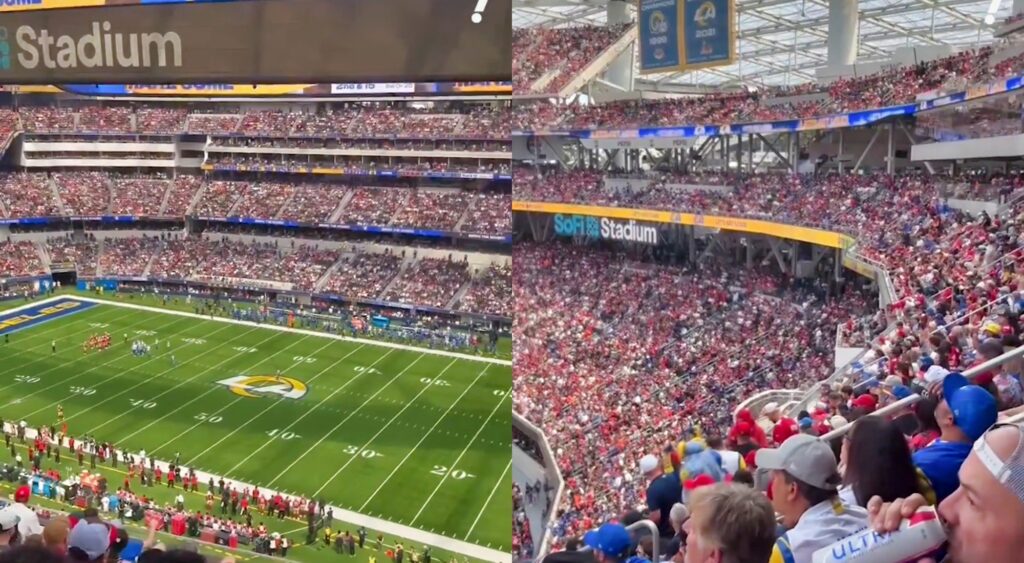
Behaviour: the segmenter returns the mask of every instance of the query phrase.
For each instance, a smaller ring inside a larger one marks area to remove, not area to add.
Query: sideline
[[[495,563],[512,563],[512,554],[423,530],[418,528],[359,513],[328,504],[336,519],[352,524],[359,525],[423,544],[433,545],[448,551]],[[501,365],[511,365],[511,361],[491,358],[485,358],[453,352],[425,349],[417,347],[371,340],[347,337],[314,331],[217,317],[212,318],[194,313],[166,310],[160,308],[75,296],[61,295],[37,301],[6,311],[10,312],[36,307],[56,300],[75,299],[98,304],[104,304],[160,314],[167,314],[261,328],[334,339],[409,351]],[[217,479],[222,476],[196,469],[195,473],[203,483],[211,477]],[[260,487],[263,492],[292,496],[284,491],[276,491]],[[33,440],[37,432],[30,427],[26,433],[26,438]],[[170,463],[154,459],[156,464],[166,471]],[[236,485],[253,488],[253,484],[232,480]]]

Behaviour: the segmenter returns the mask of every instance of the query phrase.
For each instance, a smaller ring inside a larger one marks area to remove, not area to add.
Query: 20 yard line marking
[[[467,540],[475,528],[481,517],[485,512],[493,496],[503,481],[505,474],[509,472],[512,463],[511,458],[504,470],[499,477],[495,485],[487,498],[473,523],[463,539]]]
[[[512,393],[506,393],[497,403],[487,418],[483,425],[480,426],[470,441],[465,447],[455,461],[450,467],[455,468],[475,441],[499,407],[504,403],[506,398],[511,398]],[[442,478],[434,490],[417,513],[410,522],[411,526],[419,517],[444,483],[451,471],[448,471]]]
[[[450,363],[427,384],[396,414],[372,437],[357,450],[356,454],[352,454],[348,461],[344,464],[313,494],[317,497],[336,477],[356,459],[357,455],[371,443],[387,428],[412,404],[424,393],[432,387],[433,383],[441,377],[453,365],[459,360],[454,358]],[[313,446],[315,447],[332,434],[367,404],[388,385],[380,389],[372,396],[368,399],[358,408],[340,422],[319,441]],[[304,456],[314,448],[312,448],[302,455]],[[401,372],[404,373],[411,365]],[[294,465],[299,460],[295,460],[292,465]]]
[[[119,442],[123,442],[163,420],[187,406],[213,392],[224,388],[219,385],[215,385],[206,391],[151,422],[119,440]],[[253,369],[261,364],[266,362],[295,345],[305,340],[305,338],[301,338],[268,356],[253,363]],[[204,423],[204,421],[200,421],[185,431],[170,440],[164,442],[155,449],[150,452],[151,457],[157,451],[175,441],[187,432]],[[211,415],[212,416],[237,403],[242,397],[237,397],[235,400]],[[242,354],[247,352],[241,352],[232,357],[232,359]],[[288,368],[289,370],[297,364],[294,364]],[[268,338],[258,344],[265,342],[270,338]]]
[[[40,389],[15,400],[22,401],[27,398],[31,397],[47,390],[74,380],[96,369],[107,366],[111,364],[124,359],[124,356],[117,356],[109,361],[95,366],[81,372],[76,375]],[[72,364],[79,360],[74,360],[57,365],[50,369],[38,373],[41,375]],[[137,368],[156,360],[157,356],[126,370],[126,372],[134,371]],[[184,329],[172,334],[176,335],[184,332],[197,325],[191,324]],[[161,326],[161,328],[165,328],[178,322],[176,320]],[[1,391],[18,383],[13,383],[6,386],[0,387]],[[15,402],[11,401],[3,406],[9,406]],[[120,376],[118,374],[107,380],[115,378]],[[30,414],[40,411],[37,410]],[[21,415],[24,417],[29,415]]]
[[[370,373],[370,369],[365,369],[357,375],[338,388],[298,418],[291,423],[278,434],[279,435],[288,430],[327,401],[364,374]],[[267,441],[228,471],[228,473],[232,473],[236,469],[250,459],[254,455],[278,438],[274,435],[271,439]],[[323,441],[323,438],[312,447],[295,460],[283,471],[266,485],[270,487],[279,477],[285,473],[309,452]],[[388,386],[425,355],[423,353],[417,358],[383,387],[381,389],[385,388]],[[371,368],[385,358],[390,355],[393,350],[390,350],[373,362],[368,368]],[[363,407],[361,405],[357,410]]]
[[[475,385],[484,374],[490,366],[489,363],[464,390],[455,401],[450,404],[446,411],[442,414],[413,447],[409,450],[405,456],[363,504],[358,510],[361,513],[372,500],[399,470],[417,449],[447,416],[451,411]]]

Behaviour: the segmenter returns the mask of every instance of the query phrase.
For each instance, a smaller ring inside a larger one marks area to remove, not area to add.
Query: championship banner
[[[737,32],[735,0],[639,0],[640,70],[642,74],[671,72],[681,72],[702,68],[729,65],[735,61]]]
[[[682,20],[684,43],[683,69],[688,70],[732,64],[735,60],[736,44],[736,17],[735,0],[685,0],[684,16]]]
[[[0,12],[0,83],[7,84],[215,84],[306,84],[325,83],[501,81],[511,80],[511,0],[249,0],[237,2],[211,2],[124,4],[58,9],[32,9]],[[24,0],[0,0],[0,4],[18,4]],[[76,0],[75,5],[92,5],[82,0]]]
[[[682,69],[682,54],[683,48],[680,32],[682,28],[681,20],[683,16],[680,0],[640,0],[638,11],[640,47],[640,72],[644,74],[677,71]]]

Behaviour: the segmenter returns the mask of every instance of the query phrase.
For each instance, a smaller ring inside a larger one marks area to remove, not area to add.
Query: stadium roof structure
[[[814,80],[814,69],[826,65],[829,0],[737,0],[739,25],[738,60],[734,65],[688,72],[646,75],[637,79],[648,82],[648,87],[660,85],[681,85],[716,88],[746,85],[775,86],[795,85]],[[993,26],[983,21],[993,0],[859,0],[859,61],[886,60],[896,48],[908,46],[949,45],[956,50],[992,43],[994,28],[1011,13],[1012,0],[995,0],[999,5]],[[608,0],[513,0],[513,27],[558,27],[587,24],[605,25]],[[635,3],[630,1],[630,8],[635,17]]]

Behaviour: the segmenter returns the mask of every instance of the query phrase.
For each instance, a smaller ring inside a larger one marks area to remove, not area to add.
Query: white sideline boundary
[[[3,311],[4,314],[26,308],[31,308],[54,301],[65,299],[78,300],[102,305],[103,304],[143,311],[194,318],[202,320],[228,323],[237,325],[255,327],[326,338],[372,346],[382,347],[478,362],[507,366],[512,366],[512,361],[486,357],[476,356],[469,354],[426,348],[362,338],[356,338],[305,329],[290,328],[272,324],[266,324],[219,317],[212,317],[187,312],[109,300],[99,299],[71,294],[66,294],[40,300],[25,306]]]
[[[500,365],[511,365],[511,361],[492,358],[486,358],[448,351],[434,350],[399,344],[343,336],[313,331],[218,317],[210,317],[193,313],[72,295],[59,295],[2,311],[3,315],[61,300],[72,299],[161,314],[167,314],[206,320],[328,338],[350,342]],[[328,505],[332,509],[335,519],[379,531],[423,544],[432,545],[456,553],[495,563],[512,563],[512,554],[408,526],[334,506]],[[221,476],[193,468],[200,481],[207,482],[211,476],[218,480]],[[271,494],[293,495],[284,491],[277,491],[260,487],[262,491]],[[166,472],[170,463],[159,460],[153,461]],[[253,488],[254,484],[231,480],[237,486]],[[34,439],[36,431],[30,428],[26,433],[27,438]],[[227,476],[223,476],[225,481],[229,480]]]

